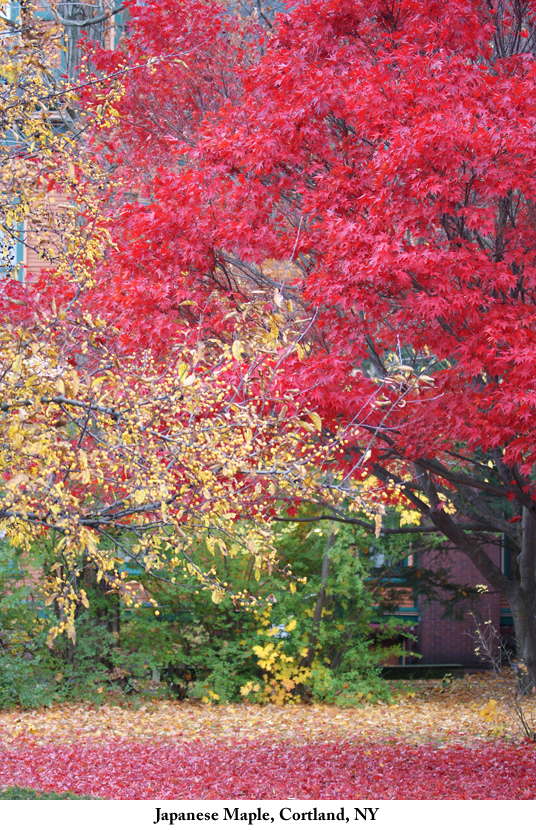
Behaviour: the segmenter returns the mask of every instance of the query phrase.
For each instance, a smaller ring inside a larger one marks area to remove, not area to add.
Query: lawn
[[[423,681],[395,686],[393,704],[344,709],[319,705],[286,707],[241,705],[211,706],[166,701],[128,708],[111,707],[63,706],[46,710],[0,713],[0,785],[23,787],[111,799],[354,799],[359,798],[454,799],[532,799],[536,797],[536,745],[523,739],[501,704],[499,691],[487,677],[470,676],[445,686],[438,681]]]

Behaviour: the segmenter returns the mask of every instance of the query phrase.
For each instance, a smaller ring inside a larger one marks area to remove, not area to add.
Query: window
[[[18,225],[10,232],[4,229],[0,228],[0,278],[11,277],[15,278],[22,282],[24,281],[24,245],[23,241],[24,233],[24,229],[22,225]]]

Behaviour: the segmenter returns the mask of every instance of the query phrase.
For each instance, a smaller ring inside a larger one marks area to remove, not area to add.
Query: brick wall
[[[459,621],[443,617],[444,607],[438,602],[426,603],[423,599],[419,599],[418,651],[422,656],[422,663],[443,663],[456,662],[468,667],[480,667],[484,665],[475,653],[475,644],[474,640],[475,622],[470,613],[471,610],[484,621],[491,620],[498,632],[500,628],[500,595],[491,592],[483,594],[465,608],[463,621]],[[452,581],[473,586],[486,584],[486,580],[466,556],[458,552],[453,552],[449,558]],[[500,549],[491,547],[487,552],[492,557],[496,564],[500,566]],[[430,561],[435,554],[428,554],[420,560],[425,568]]]

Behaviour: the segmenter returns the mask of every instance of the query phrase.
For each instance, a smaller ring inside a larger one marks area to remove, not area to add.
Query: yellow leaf
[[[137,490],[134,494],[134,500],[135,504],[139,506],[140,505],[144,503],[145,499],[145,491],[141,490]]]
[[[311,412],[310,414],[309,412],[309,417],[319,432],[320,430],[321,432],[322,425],[322,421],[319,415],[315,412]]]
[[[234,340],[232,347],[232,354],[236,361],[240,362],[242,358],[242,354],[244,350],[242,343],[238,340]]]
[[[211,596],[212,600],[215,604],[219,604],[222,602],[224,594],[223,593],[220,588],[215,588],[213,591]]]
[[[69,638],[72,642],[74,644],[76,644],[76,631],[73,622],[69,620],[67,623],[66,630],[67,634]]]
[[[415,510],[403,509],[400,513],[400,526],[407,525],[419,525],[421,518],[421,513]]]
[[[380,514],[376,514],[374,518],[375,520],[375,537],[378,538],[380,537],[382,526],[382,517]]]
[[[71,388],[74,399],[78,394],[80,386],[80,379],[76,371],[72,369],[71,374]]]

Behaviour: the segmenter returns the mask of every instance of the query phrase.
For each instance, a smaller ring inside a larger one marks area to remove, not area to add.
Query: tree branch
[[[356,518],[343,517],[336,514],[320,514],[312,517],[274,517],[274,521],[293,523],[291,522],[304,523],[319,521],[334,521],[343,524],[348,524],[361,527],[366,530],[375,533],[375,525]],[[438,528],[432,524],[428,526],[413,526],[398,528],[390,528],[382,527],[381,532],[382,535],[402,534],[433,533],[438,533]],[[464,530],[473,531],[486,531],[493,532],[493,528],[487,526],[483,523],[463,525]]]
[[[415,464],[417,475],[423,486],[430,503],[428,514],[440,532],[444,534],[461,552],[465,553],[486,579],[507,599],[513,594],[513,584],[502,572],[500,568],[495,564],[481,546],[473,539],[468,538],[461,527],[454,522],[450,516],[442,507],[431,475],[419,464]]]
[[[63,26],[73,28],[73,27],[84,28],[88,26],[96,25],[101,22],[103,22],[118,14],[127,8],[127,3],[124,4],[97,17],[93,18],[89,18],[83,21],[76,21],[67,19],[60,16],[56,9],[52,10],[55,15],[57,22]]]

